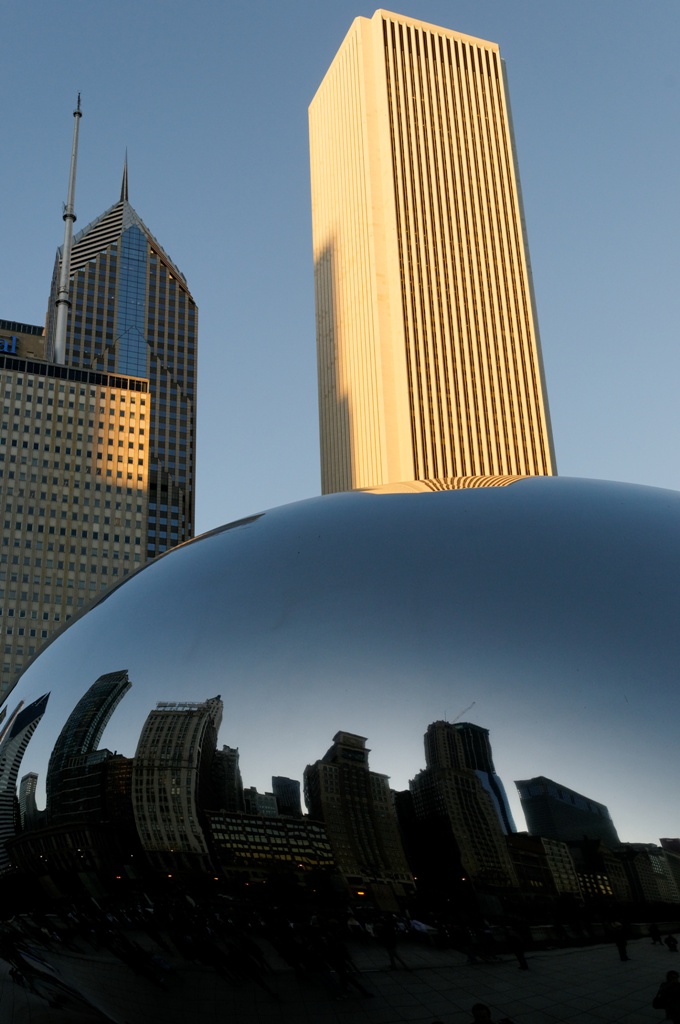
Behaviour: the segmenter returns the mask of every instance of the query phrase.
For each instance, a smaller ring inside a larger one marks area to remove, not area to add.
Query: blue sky
[[[255,511],[316,494],[319,490],[314,318],[306,108],[354,16],[374,13],[361,3],[283,0],[178,3],[152,0],[54,3],[6,1],[3,7],[3,244],[0,253],[0,317],[42,323],[56,246],[61,242],[75,96],[81,90],[83,111],[76,205],[79,229],[117,200],[125,147],[129,152],[131,203],[187,277],[200,309],[197,526],[199,532]],[[498,42],[507,65],[559,473],[679,488],[679,252],[680,74],[675,50],[680,33],[680,7],[673,2],[503,0],[411,0],[395,10]]]

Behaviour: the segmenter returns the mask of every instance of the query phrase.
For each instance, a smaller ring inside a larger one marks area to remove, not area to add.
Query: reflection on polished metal
[[[276,980],[262,972],[259,956],[290,958],[279,914],[305,921],[318,909],[337,918],[349,905],[368,914],[409,907],[423,914],[444,893],[467,919],[491,905],[521,907],[523,879],[518,843],[499,853],[514,819],[523,828],[511,781],[546,776],[607,805],[623,842],[648,844],[677,831],[674,779],[657,766],[676,743],[680,649],[680,494],[650,488],[552,477],[421,482],[312,499],[240,520],[177,548],[138,571],[63,630],[27,669],[0,711],[0,898],[5,909],[0,955],[33,992],[74,1008],[77,993],[116,1021],[173,1020],[163,992],[156,1019],[135,997],[141,986],[170,985],[172,1013],[194,1013],[201,985],[224,985],[225,1000],[239,977],[265,1000],[276,998]],[[414,888],[402,857],[423,858],[409,831],[409,815],[435,835],[425,760],[438,785],[459,787],[445,798],[455,838],[457,808],[475,837],[459,843],[455,863],[470,875],[448,878],[453,860]],[[51,972],[27,950],[45,939],[43,914],[49,918]],[[298,813],[295,784],[305,777],[317,820]],[[165,974],[164,960],[176,971],[191,971],[192,984],[181,986]],[[271,792],[272,776],[291,806],[282,815]],[[567,848],[553,840],[551,856],[571,865]],[[487,861],[484,830],[493,831],[494,861]],[[394,809],[387,798],[387,775],[398,794]]]

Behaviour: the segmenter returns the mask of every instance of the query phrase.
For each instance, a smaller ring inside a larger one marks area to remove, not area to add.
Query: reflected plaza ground
[[[99,1016],[73,1004],[50,1008],[42,998],[12,983],[5,963],[0,964],[0,1019],[19,1024],[85,1024],[112,1019],[121,1024],[138,1024],[149,1019],[161,1019],[169,1024],[186,1024],[188,1004],[194,1021],[233,1021],[242,1024],[396,1024],[402,1022],[468,1024],[471,1005],[482,1000],[491,1007],[494,1018],[509,1017],[517,1024],[637,1024],[663,1018],[662,1012],[651,1010],[651,1001],[673,958],[664,947],[652,946],[647,936],[629,943],[630,962],[620,962],[613,944],[604,942],[581,948],[537,950],[528,954],[529,971],[519,971],[514,957],[502,956],[498,962],[469,965],[460,953],[407,943],[400,946],[400,952],[413,968],[409,971],[387,969],[384,951],[376,945],[351,944],[351,954],[362,972],[361,981],[374,995],[369,999],[354,991],[345,998],[335,998],[321,985],[299,985],[292,971],[268,948],[265,953],[275,971],[268,977],[279,998],[275,999],[257,985],[248,982],[230,983],[204,968],[173,957],[173,978],[162,988],[134,975],[110,954],[100,952],[76,958],[67,949],[46,955],[54,974],[64,971],[78,981],[82,992],[125,994],[116,1018]]]

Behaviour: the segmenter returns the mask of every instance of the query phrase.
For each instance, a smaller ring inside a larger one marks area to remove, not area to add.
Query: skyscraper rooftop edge
[[[100,215],[91,221],[74,235],[73,246],[72,267],[78,263],[78,255],[76,251],[79,244],[98,227],[120,210],[121,214],[120,232],[134,223],[142,230],[154,248],[169,267],[182,281],[188,291],[188,287],[186,277],[167,253],[127,199],[123,199],[116,202]],[[61,260],[63,246],[59,246],[57,250],[57,258]],[[89,258],[94,258],[98,252],[94,252]],[[106,248],[104,240],[101,248]]]
[[[40,336],[44,334],[44,325],[29,324],[10,320],[0,319],[0,330],[10,332],[15,332]]]

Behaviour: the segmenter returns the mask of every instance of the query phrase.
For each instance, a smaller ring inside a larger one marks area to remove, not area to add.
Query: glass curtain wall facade
[[[149,417],[143,446],[148,460],[148,517],[145,542],[145,561],[194,536],[197,321],[197,308],[184,277],[140,219],[125,197],[75,236],[71,262],[71,307],[67,323],[66,365],[141,378],[148,383]],[[54,317],[50,311],[47,329],[48,358],[54,353]],[[61,252],[57,253],[49,309],[54,310]]]

